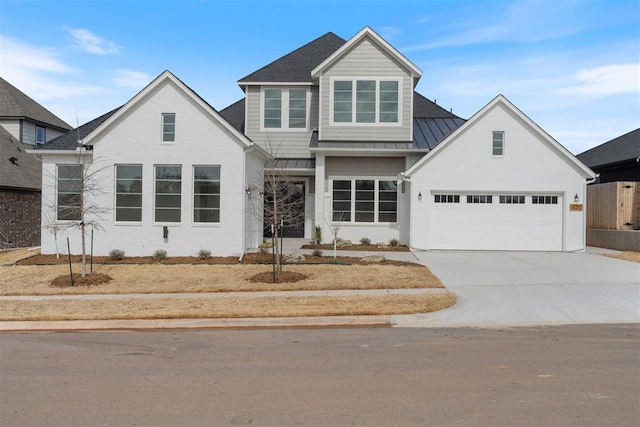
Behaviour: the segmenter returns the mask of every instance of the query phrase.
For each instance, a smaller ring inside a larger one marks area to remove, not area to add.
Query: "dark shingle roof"
[[[78,140],[84,138],[115,113],[122,107],[119,107],[99,117],[88,122],[76,129],[71,130],[64,134],[44,144],[37,147],[38,150],[72,150],[78,147]]]
[[[230,124],[237,130],[244,134],[245,114],[245,100],[244,98],[227,107],[220,111],[219,110],[219,114]]]
[[[15,87],[0,77],[0,117],[5,118],[25,118],[62,130],[70,130],[71,126]]]
[[[591,168],[612,164],[632,159],[636,159],[640,157],[640,128],[634,130],[575,156],[587,166]]]
[[[28,154],[25,150],[35,148],[31,145],[22,143],[13,137],[13,136],[0,125],[0,187],[41,190],[42,164],[33,154]],[[11,157],[16,160],[10,161]]]
[[[329,32],[305,45],[282,57],[239,80],[238,83],[263,82],[312,82],[311,71],[343,45],[347,42],[333,33]]]

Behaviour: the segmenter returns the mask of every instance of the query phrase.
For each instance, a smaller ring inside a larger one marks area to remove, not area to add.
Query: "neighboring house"
[[[72,129],[68,124],[9,83],[0,76],[0,125],[14,137],[24,143],[32,145],[40,145],[61,135]]]
[[[0,125],[0,248],[35,246],[40,245],[41,226],[40,222],[41,208],[41,162],[33,155],[25,151],[32,146],[20,142]]]
[[[371,29],[365,28],[347,41],[330,32],[239,80],[246,97],[218,113],[167,71],[138,95],[91,130],[80,128],[81,151],[109,169],[100,200],[110,209],[96,254],[119,247],[129,254],[148,254],[164,246],[171,255],[193,255],[200,247],[218,254],[236,254],[258,245],[263,227],[247,208],[262,192],[251,178],[261,171],[264,152],[270,154],[266,172],[294,181],[305,203],[305,224],[286,224],[285,237],[312,237],[314,225],[322,227],[324,239],[329,242],[337,229],[339,237],[356,241],[365,237],[376,243],[394,239],[418,249],[517,250],[584,251],[585,213],[582,208],[586,185],[596,175],[500,94],[467,122],[414,91],[423,72]],[[191,172],[195,165],[220,165],[220,215],[215,225],[194,222],[200,197],[194,192]],[[49,175],[58,170],[58,181],[46,193],[48,200],[65,200],[61,163],[73,164],[77,144],[72,137],[63,145],[64,136],[39,149]],[[162,142],[161,125],[175,134],[176,143]],[[43,251],[52,251],[51,239],[43,238]],[[135,221],[119,221],[119,215],[135,215]],[[169,226],[169,241],[161,238],[163,226]]]
[[[640,181],[640,128],[639,128],[602,144],[577,155],[577,158],[599,175],[595,183],[602,183],[620,181]]]
[[[34,150],[43,158],[43,209],[55,209],[54,221],[62,229],[57,241],[70,236],[72,253],[80,253],[80,232],[73,225],[79,222],[78,188],[81,184],[82,164],[90,164],[86,170],[95,176],[95,193],[90,195],[90,203],[100,211],[96,216],[100,227],[94,227],[94,255],[106,255],[113,249],[120,249],[130,256],[150,255],[158,249],[165,249],[170,256],[195,256],[200,249],[210,250],[213,255],[241,255],[248,247],[256,247],[261,242],[262,228],[256,216],[252,214],[245,190],[251,177],[261,175],[265,153],[220,117],[217,111],[169,71],[165,71],[123,106],[104,115],[81,127]],[[54,235],[44,232],[42,239],[42,253],[56,252]],[[52,226],[43,217],[43,228]]]

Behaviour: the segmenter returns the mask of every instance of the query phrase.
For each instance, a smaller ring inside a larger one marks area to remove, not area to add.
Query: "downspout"
[[[243,184],[242,193],[243,191],[242,204],[242,215],[243,219],[242,228],[242,251],[240,256],[238,262],[241,263],[245,254],[247,249],[246,244],[246,235],[247,217],[246,219],[247,214],[246,210],[247,202],[247,194],[245,193],[245,189],[248,188],[247,185],[246,168],[247,154],[255,149],[255,143],[253,142],[247,147],[243,148],[243,157],[242,168]]]
[[[408,235],[408,246],[411,250],[411,244],[412,232],[411,234],[412,226],[412,221],[414,216],[413,211],[414,208],[410,192],[407,196],[409,211],[409,221],[407,233]],[[407,182],[411,183],[410,177],[407,177],[404,172],[400,172],[398,175],[399,180],[403,182],[401,183]]]

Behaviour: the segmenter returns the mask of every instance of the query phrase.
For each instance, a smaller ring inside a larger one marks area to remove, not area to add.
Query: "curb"
[[[116,330],[178,329],[211,329],[234,328],[289,328],[326,327],[393,326],[392,315],[372,315],[370,316],[338,316],[316,317],[264,318],[241,318],[203,319],[159,319],[117,320],[85,320],[63,321],[0,321],[0,333],[10,332],[81,331]]]

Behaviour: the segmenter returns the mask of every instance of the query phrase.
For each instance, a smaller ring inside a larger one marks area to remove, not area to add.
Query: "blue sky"
[[[329,31],[348,39],[365,26],[370,26],[424,71],[416,90],[462,117],[468,118],[501,92],[556,139],[575,154],[640,127],[640,1],[636,0],[499,0],[491,1],[383,0],[266,1],[252,0],[116,1],[68,1],[0,0],[0,75],[75,127],[124,103],[167,68],[219,110],[244,96],[236,82],[246,75]]]

